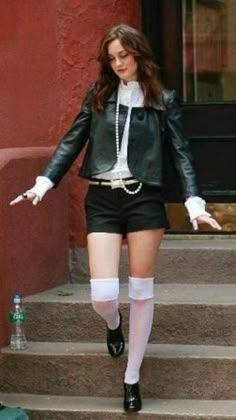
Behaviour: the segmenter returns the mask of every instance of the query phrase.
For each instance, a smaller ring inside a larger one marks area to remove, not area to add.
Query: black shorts
[[[161,190],[159,187],[143,185],[140,191],[134,195],[129,195],[121,188],[116,188],[112,190],[110,186],[90,185],[85,200],[85,205],[87,228],[87,233],[98,232],[116,233],[121,234],[125,237],[127,233],[144,230],[162,228],[169,229],[169,224],[167,218]],[[127,185],[128,190],[136,190],[137,184]]]

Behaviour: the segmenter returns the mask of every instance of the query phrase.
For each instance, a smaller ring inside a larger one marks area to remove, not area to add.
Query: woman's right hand
[[[43,176],[38,176],[36,179],[35,184],[31,189],[27,190],[23,193],[10,202],[11,206],[19,203],[24,200],[30,200],[35,207],[43,198],[47,191],[51,189],[54,185],[52,181],[48,178]]]
[[[39,196],[32,192],[28,191],[28,192],[23,193],[19,195],[13,200],[9,203],[10,205],[11,206],[12,206],[21,202],[27,200],[31,201],[34,206],[35,206],[41,201]]]

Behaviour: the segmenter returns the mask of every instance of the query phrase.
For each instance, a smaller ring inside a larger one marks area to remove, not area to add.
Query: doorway
[[[236,232],[236,166],[235,162],[236,150],[236,6],[235,0],[160,0],[148,1],[142,0],[142,21],[143,29],[151,44],[161,72],[162,79],[167,88],[176,90],[182,103],[185,132],[189,139],[199,180],[202,197],[207,201],[209,210],[222,226],[224,232]],[[172,231],[179,232],[191,232],[191,227],[188,218],[180,197],[176,192],[177,188],[176,181],[173,175],[169,200],[167,207]],[[201,231],[205,232],[209,227],[201,227]]]

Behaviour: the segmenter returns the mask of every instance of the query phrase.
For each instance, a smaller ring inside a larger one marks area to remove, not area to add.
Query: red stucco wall
[[[0,107],[0,147],[4,148],[28,146],[47,146],[53,144],[58,134],[58,129],[60,97],[60,91],[59,87],[60,79],[57,33],[57,17],[55,1],[39,1],[26,0],[22,1],[0,1],[0,14],[1,18],[0,33],[0,66],[1,70],[0,87],[1,94]]]
[[[63,181],[59,194],[54,191],[45,199],[44,203],[34,207],[27,202],[22,203],[15,207],[9,207],[9,201],[20,192],[24,190],[24,186],[30,183],[32,179],[45,163],[52,152],[52,147],[5,148],[0,151],[0,245],[0,347],[8,342],[9,325],[7,316],[12,300],[13,293],[19,293],[24,297],[56,286],[66,282],[68,278],[68,202],[67,179]]]
[[[60,111],[60,90],[61,62],[59,58],[57,1],[49,1],[39,2],[26,0],[22,2],[14,1],[0,2],[0,66],[1,70],[0,87],[1,94],[0,107],[0,227],[0,346],[6,344],[9,325],[7,321],[7,314],[13,293],[18,292],[25,296],[54,286],[66,282],[68,277],[68,190],[63,185],[58,193],[49,196],[42,207],[33,208],[27,202],[13,208],[8,207],[10,199],[31,186],[36,175],[45,164],[53,148],[45,147],[55,143],[59,133]]]

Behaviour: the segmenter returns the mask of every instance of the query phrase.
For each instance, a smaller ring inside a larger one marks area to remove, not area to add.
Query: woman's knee
[[[102,279],[90,279],[91,289],[91,297],[92,305],[94,309],[98,314],[103,315],[108,315],[118,309],[119,285],[119,278],[106,278]]]
[[[95,312],[99,314],[99,315],[106,316],[112,313],[114,313],[114,311],[117,311],[119,306],[118,300],[112,300],[108,301],[102,301],[104,302],[98,301],[92,301],[92,305]]]
[[[91,300],[94,302],[106,303],[105,302],[117,300],[119,296],[119,279],[116,277],[113,278],[93,279],[90,280],[91,292]]]

